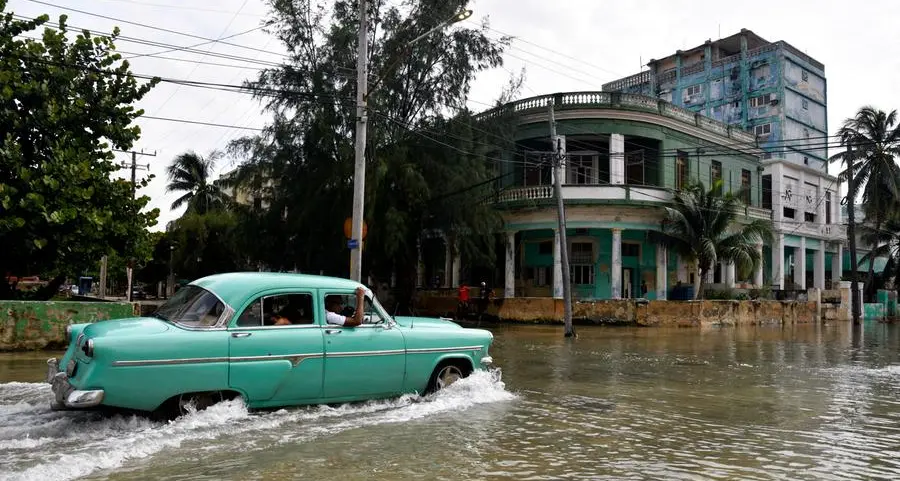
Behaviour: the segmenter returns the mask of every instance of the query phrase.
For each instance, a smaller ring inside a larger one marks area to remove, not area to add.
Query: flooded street
[[[849,326],[764,327],[698,330],[580,328],[577,342],[563,340],[561,327],[497,327],[492,355],[502,371],[502,380],[485,373],[469,378],[430,398],[409,397],[363,404],[248,413],[239,402],[228,402],[165,424],[131,416],[102,417],[91,413],[50,412],[50,387],[42,382],[46,358],[56,353],[0,354],[0,480],[248,480],[547,479],[899,479],[900,470],[900,328],[868,323],[860,336]]]

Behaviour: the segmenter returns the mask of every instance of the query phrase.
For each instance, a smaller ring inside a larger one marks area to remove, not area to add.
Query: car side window
[[[366,296],[365,300],[364,311],[364,317],[363,324],[379,324],[385,321],[381,316],[379,312],[375,309],[372,300]]]
[[[238,319],[237,326],[242,327],[259,327],[301,325],[309,325],[314,323],[313,296],[307,293],[289,293],[261,297],[248,306]]]
[[[356,294],[332,294],[325,295],[324,301],[327,310],[330,302],[333,307],[337,307],[335,301],[340,300],[340,306],[337,313],[348,318],[354,316],[356,309]],[[366,297],[364,303],[364,311],[363,324],[379,324],[385,321],[374,306],[371,298]]]

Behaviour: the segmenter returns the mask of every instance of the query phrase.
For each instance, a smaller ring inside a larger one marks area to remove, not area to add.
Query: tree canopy
[[[145,243],[147,228],[155,223],[158,211],[142,212],[148,201],[146,195],[135,199],[130,182],[110,178],[116,167],[112,150],[129,150],[139,137],[140,129],[131,123],[143,113],[132,105],[153,88],[155,81],[139,83],[113,46],[119,29],[108,37],[94,36],[87,30],[73,36],[66,27],[66,16],[60,16],[57,25],[36,31],[50,19],[45,15],[29,21],[17,20],[13,14],[5,11],[7,2],[0,0],[0,177],[0,271],[5,275],[55,275],[52,290],[68,275],[77,274],[91,267],[105,254],[116,252],[124,256],[135,256]],[[4,281],[0,286],[0,297],[11,297],[14,293]]]
[[[471,262],[492,262],[498,217],[484,201],[491,191],[496,152],[509,148],[511,141],[501,125],[480,123],[465,107],[470,85],[478,71],[500,65],[507,40],[488,37],[483,28],[460,24],[438,29],[415,43],[408,42],[446,21],[466,5],[462,0],[424,0],[397,6],[371,2],[370,69],[366,186],[366,219],[369,235],[365,240],[363,272],[383,276],[396,273],[401,284],[414,282],[417,242],[424,231],[438,231],[450,237]],[[259,241],[254,257],[274,269],[289,269],[347,275],[349,255],[342,225],[351,212],[353,177],[353,138],[355,120],[357,3],[352,1],[327,2],[271,0],[273,33],[287,46],[289,63],[265,71],[245,85],[259,97],[274,118],[262,135],[240,139],[230,144],[230,152],[246,160],[233,177],[267,208],[248,210],[245,225],[254,225]]]

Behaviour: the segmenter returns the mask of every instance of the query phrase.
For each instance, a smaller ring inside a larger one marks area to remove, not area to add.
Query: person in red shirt
[[[463,282],[458,289],[458,317],[463,318],[467,317],[469,310],[469,290],[468,286]]]

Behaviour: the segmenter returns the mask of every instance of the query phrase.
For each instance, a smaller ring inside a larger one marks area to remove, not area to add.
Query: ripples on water
[[[297,480],[496,479],[541,480],[571,479],[612,480],[674,479],[821,480],[900,479],[900,329],[877,325],[858,337],[843,326],[809,328],[764,328],[703,330],[621,329],[581,329],[576,343],[564,341],[558,328],[497,328],[493,355],[503,368],[503,383],[487,374],[474,376],[426,399],[413,396],[361,404],[248,413],[240,402],[226,402],[168,423],[155,423],[139,417],[50,412],[48,385],[17,382],[0,383],[0,480],[142,480]]]

